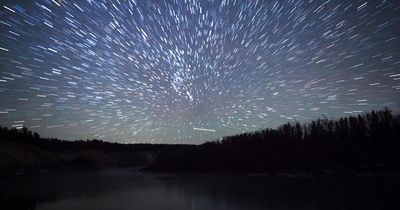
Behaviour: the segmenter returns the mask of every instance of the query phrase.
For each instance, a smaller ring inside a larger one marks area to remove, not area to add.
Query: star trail
[[[217,1],[179,0],[164,1],[112,0],[71,0],[13,1],[0,1],[0,125],[19,128],[25,126],[47,137],[55,137],[68,140],[94,138],[124,143],[200,143],[225,136],[268,127],[273,128],[289,121],[305,122],[318,117],[334,118],[388,107],[396,112],[400,112],[400,2],[396,0],[378,1],[327,0],[251,1],[227,0]]]

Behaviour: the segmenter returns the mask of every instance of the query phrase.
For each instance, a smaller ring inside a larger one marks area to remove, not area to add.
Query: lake
[[[298,209],[330,209],[334,210],[343,209],[400,209],[398,196],[400,195],[400,184],[399,177],[391,176],[333,177],[295,177],[261,176],[229,175],[186,175],[141,173],[131,169],[116,169],[112,170],[66,172],[62,173],[45,173],[24,177],[20,177],[0,183],[0,209],[64,210],[130,210],[134,209],[143,210],[161,210],[165,209],[174,210],[209,210],[213,209],[224,210],[259,210],[263,209],[275,210]]]

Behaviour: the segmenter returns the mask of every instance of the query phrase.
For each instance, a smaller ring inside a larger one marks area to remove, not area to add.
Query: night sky
[[[176,0],[172,1],[124,0],[85,0],[9,1],[0,0],[0,125],[19,128],[25,126],[47,137],[55,137],[68,140],[93,138],[126,143],[146,142],[153,143],[200,143],[229,135],[268,127],[273,128],[289,121],[307,122],[311,119],[325,117],[332,118],[361,113],[386,106],[396,112],[400,112],[400,0],[376,1],[335,0],[245,1],[234,0],[210,1]]]

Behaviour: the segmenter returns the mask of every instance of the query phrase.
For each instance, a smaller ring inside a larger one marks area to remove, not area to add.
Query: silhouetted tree
[[[220,140],[208,142],[198,146],[194,145],[140,144],[126,144],[112,143],[100,140],[81,140],[73,142],[56,139],[41,138],[37,132],[33,133],[26,128],[21,129],[0,127],[0,140],[34,144],[51,151],[91,149],[114,151],[158,151],[158,157],[152,169],[156,170],[189,171],[224,171],[228,170],[241,171],[309,170],[320,170],[326,168],[356,168],[362,166],[372,168],[378,168],[382,166],[390,168],[400,168],[400,128],[400,115],[394,115],[388,108],[378,111],[374,111],[356,116],[343,117],[338,119],[329,119],[325,117],[303,124],[297,123],[286,123],[275,129],[268,128],[253,132],[224,137]]]
[[[326,118],[314,120],[302,125],[298,122],[284,124],[275,129],[266,129],[250,133],[245,133],[233,136],[224,137],[221,141],[205,142],[197,153],[198,157],[193,159],[193,163],[185,163],[194,165],[191,169],[200,171],[221,170],[250,171],[266,171],[299,169],[318,170],[325,168],[356,168],[360,166],[369,167],[392,164],[394,168],[400,168],[400,119],[400,115],[394,116],[390,110],[386,108],[380,111],[372,111],[363,115],[344,117],[335,120]],[[153,167],[159,169],[168,168],[168,160]],[[175,159],[170,162],[180,161]]]

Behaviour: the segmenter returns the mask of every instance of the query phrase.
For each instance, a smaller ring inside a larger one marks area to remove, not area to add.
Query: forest
[[[386,108],[379,111],[374,111],[356,116],[350,116],[337,119],[318,119],[307,123],[291,122],[282,125],[275,129],[265,129],[250,133],[245,133],[233,136],[228,136],[219,141],[206,142],[191,152],[174,153],[164,152],[164,158],[159,158],[148,170],[170,171],[227,172],[296,172],[331,173],[350,173],[355,172],[366,173],[398,171],[400,164],[400,115],[394,115],[391,110]]]
[[[102,155],[107,154],[108,158],[119,157],[114,160],[117,164],[104,164],[99,166],[120,166],[117,161],[123,161],[123,166],[142,165],[144,171],[169,172],[234,172],[257,173],[315,173],[319,174],[340,173],[375,173],[398,172],[400,168],[400,115],[394,115],[390,109],[377,110],[355,116],[349,116],[336,119],[318,119],[305,123],[289,122],[280,126],[276,129],[268,128],[253,132],[224,137],[220,140],[206,142],[200,145],[158,144],[125,144],[115,143],[99,140],[88,140],[68,141],[51,138],[41,138],[39,134],[31,132],[27,128],[17,129],[0,128],[0,142],[10,142],[14,145],[31,145],[52,154],[56,154],[60,162],[65,162],[66,153],[74,153],[76,158],[72,161],[68,160],[69,165],[80,164],[84,158],[88,158],[87,151],[100,151]],[[4,164],[12,168],[5,157],[3,148],[0,152]],[[82,166],[99,165],[91,155],[91,161]],[[45,165],[40,165],[41,168],[49,166]],[[101,156],[103,163],[105,158]]]

